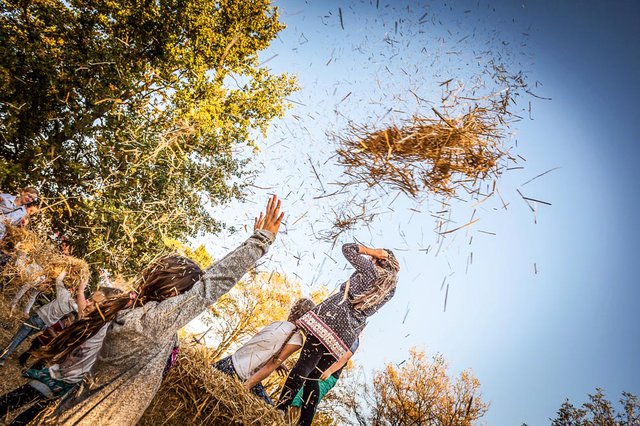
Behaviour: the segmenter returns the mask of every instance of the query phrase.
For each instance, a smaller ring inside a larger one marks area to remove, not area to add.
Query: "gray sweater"
[[[269,231],[258,231],[239,247],[208,269],[200,281],[188,292],[161,302],[150,302],[141,307],[121,312],[113,322],[105,338],[104,343],[90,376],[82,385],[79,390],[63,400],[58,408],[63,410],[58,417],[59,424],[96,426],[103,425],[135,425],[144,413],[160,386],[163,370],[174,343],[176,332],[204,311],[232,288],[268,249],[274,237]]]

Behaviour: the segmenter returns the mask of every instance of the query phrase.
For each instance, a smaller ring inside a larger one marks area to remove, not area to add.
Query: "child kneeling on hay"
[[[274,405],[260,382],[266,378],[275,370],[291,355],[300,349],[303,344],[303,336],[295,324],[298,319],[307,312],[315,307],[315,303],[309,299],[303,298],[296,301],[290,311],[287,321],[275,321],[262,329],[232,355],[225,357],[214,364],[215,368],[229,375],[237,377],[244,382],[245,388],[264,400],[268,405]]]
[[[63,270],[56,279],[56,299],[49,303],[37,309],[35,314],[22,324],[12,339],[0,355],[0,366],[4,365],[5,361],[12,352],[26,339],[30,336],[39,332],[54,324],[67,314],[74,311],[78,312],[78,316],[81,317],[86,306],[86,301],[84,293],[88,281],[81,282],[77,290],[76,300],[74,300],[69,290],[65,287],[64,282],[67,272]]]
[[[106,334],[109,323],[107,323],[94,335],[80,344],[64,358],[57,363],[44,368],[32,367],[23,374],[26,378],[30,379],[28,383],[0,397],[0,418],[5,418],[9,413],[29,404],[34,403],[12,421],[11,425],[26,425],[37,417],[39,413],[47,407],[51,401],[61,397],[83,380],[85,376],[91,369],[96,360]],[[123,291],[113,288],[100,288],[92,295],[92,303],[88,304],[84,314],[88,315],[100,308],[99,305],[111,298],[118,296]],[[60,347],[60,342],[56,342],[56,346]],[[38,351],[33,355],[38,356]]]
[[[284,215],[280,213],[280,202],[274,195],[267,203],[266,213],[254,221],[254,235],[204,272],[191,260],[178,256],[168,256],[152,262],[141,274],[139,292],[132,300],[129,295],[111,299],[85,319],[64,330],[49,346],[51,353],[50,360],[55,362],[75,349],[78,341],[83,341],[99,332],[106,323],[110,322],[101,350],[89,376],[76,391],[67,394],[52,415],[56,423],[70,425],[136,425],[159,389],[167,360],[176,343],[176,332],[199,315],[231,289],[266,252],[276,236]],[[68,345],[58,345],[63,342],[73,342]]]
[[[27,295],[26,302],[22,309],[23,315],[28,316],[40,292],[39,286],[45,281],[46,277],[42,267],[37,263],[29,258],[27,253],[19,249],[16,250],[17,255],[14,268],[21,271],[21,275],[26,278],[23,283],[13,297],[11,301],[11,315],[14,315],[22,298]]]

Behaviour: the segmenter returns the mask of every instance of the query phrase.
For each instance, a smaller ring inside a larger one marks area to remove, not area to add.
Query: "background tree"
[[[55,230],[62,231],[80,253],[119,272],[134,273],[162,248],[164,238],[184,239],[202,232],[215,232],[222,225],[207,212],[207,206],[240,196],[245,163],[232,154],[241,146],[250,146],[257,131],[265,131],[270,120],[283,114],[286,106],[284,99],[295,87],[295,82],[288,75],[274,75],[258,64],[258,52],[266,47],[283,27],[268,0],[162,0],[147,2],[120,0],[97,2],[81,0],[6,0],[0,7],[0,189],[15,190],[26,183],[37,184],[45,195]]]
[[[561,406],[557,413],[555,418],[550,419],[553,426],[573,426],[577,425],[592,426],[630,426],[640,424],[640,404],[636,396],[627,392],[623,392],[620,401],[622,408],[618,413],[612,403],[606,398],[603,389],[597,388],[595,394],[588,394],[589,400],[582,405],[581,408],[577,408],[567,400]]]
[[[459,426],[471,425],[488,411],[488,405],[482,401],[479,382],[470,371],[464,371],[456,378],[452,378],[447,375],[447,365],[442,355],[436,354],[429,361],[424,353],[414,349],[410,351],[409,358],[398,366],[390,363],[381,371],[374,372],[372,383],[364,380],[362,374],[356,374],[342,381],[342,386],[336,387],[334,395],[327,402],[334,410],[336,416],[352,424],[383,426],[387,425],[399,426],[410,425]]]

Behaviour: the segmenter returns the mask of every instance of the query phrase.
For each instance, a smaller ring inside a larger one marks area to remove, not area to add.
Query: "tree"
[[[334,406],[338,406],[337,415],[351,423],[363,425],[389,426],[420,425],[449,426],[467,426],[483,416],[488,411],[488,405],[482,401],[479,382],[470,371],[463,371],[455,380],[447,375],[447,365],[442,355],[436,354],[428,361],[425,354],[415,349],[410,350],[409,359],[397,366],[389,362],[383,370],[374,372],[372,384],[364,382],[356,375],[351,381],[346,380],[343,389],[338,391],[333,402]]]
[[[161,249],[165,238],[185,240],[187,236],[220,230],[221,224],[207,212],[207,206],[241,196],[245,163],[232,154],[243,146],[252,147],[256,131],[266,131],[269,121],[285,113],[285,97],[296,88],[292,76],[272,74],[258,63],[258,52],[266,48],[283,26],[269,0],[160,0],[152,2],[64,0],[7,0],[0,5],[0,189],[14,190],[27,183],[38,184],[48,204],[45,210],[53,220],[53,227],[68,238],[78,253],[119,272],[134,273]]]
[[[621,412],[617,412],[612,403],[606,399],[603,389],[597,388],[595,394],[588,394],[589,399],[588,402],[584,403],[581,408],[577,408],[567,400],[561,406],[557,413],[555,418],[550,419],[553,426],[573,426],[577,425],[592,426],[632,426],[640,424],[640,404],[636,396],[627,392],[623,392],[620,401],[622,408]]]

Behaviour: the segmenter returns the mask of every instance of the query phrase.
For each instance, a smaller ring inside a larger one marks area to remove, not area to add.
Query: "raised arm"
[[[87,304],[85,294],[85,290],[88,283],[86,279],[85,281],[81,282],[78,287],[76,296],[77,310],[77,315],[78,319],[84,318],[84,314]]]
[[[172,335],[201,313],[209,306],[215,303],[222,295],[226,294],[267,251],[274,239],[284,215],[280,213],[280,201],[274,196],[269,200],[264,217],[256,227],[256,232],[242,244],[208,269],[200,280],[192,289],[181,295],[165,300],[149,309],[145,309],[143,314],[138,318],[131,318],[133,327],[142,326],[148,336]]]
[[[62,292],[67,291],[64,285],[64,280],[67,274],[67,270],[63,270],[58,276],[56,279],[56,298],[60,298],[62,293]]]
[[[278,359],[271,358],[257,371],[248,379],[244,382],[244,386],[246,389],[250,389],[267,377],[291,355],[301,348],[301,346],[296,344],[286,344],[282,349]]]
[[[366,277],[374,280],[377,276],[377,270],[371,258],[383,258],[389,254],[385,251],[380,249],[373,249],[353,243],[343,245],[342,250],[344,257],[353,265],[355,269]]]

